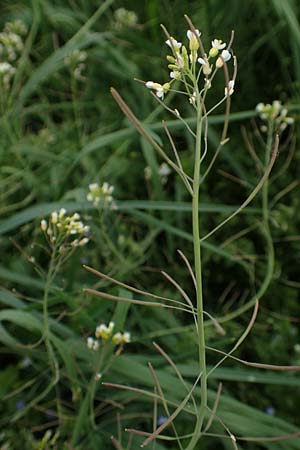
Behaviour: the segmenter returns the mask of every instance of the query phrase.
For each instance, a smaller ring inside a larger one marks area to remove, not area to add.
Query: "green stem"
[[[107,349],[106,343],[104,342],[100,356],[98,360],[97,361],[94,372],[93,377],[90,383],[90,393],[89,391],[87,395],[89,395],[90,401],[90,414],[92,425],[95,430],[96,426],[95,419],[94,410],[94,401],[96,392],[96,388],[98,383],[98,377],[97,379],[98,374],[101,376],[100,372],[103,365],[103,362],[106,355]]]
[[[264,184],[262,192],[262,202],[263,218],[263,222],[266,229],[269,233],[269,179],[267,178]],[[268,129],[268,133],[266,149],[265,158],[265,171],[268,166],[270,161],[270,159],[272,150],[273,142],[274,122],[271,120],[269,123]]]
[[[192,438],[186,450],[193,450],[199,440],[204,419],[207,407],[207,383],[206,364],[205,341],[204,324],[203,301],[202,273],[201,264],[200,224],[199,221],[199,197],[200,177],[201,155],[202,123],[202,110],[199,92],[197,86],[197,129],[196,140],[195,157],[193,189],[192,216],[193,230],[194,259],[196,284],[197,308],[198,336],[199,362],[199,366],[201,374],[201,390],[200,388],[201,397],[199,411],[196,424]]]
[[[56,246],[53,250],[51,257],[49,268],[47,275],[44,292],[43,301],[43,312],[44,338],[49,360],[50,365],[52,368],[54,373],[57,373],[58,367],[53,348],[51,344],[50,335],[48,305],[49,291],[56,272],[55,264]]]

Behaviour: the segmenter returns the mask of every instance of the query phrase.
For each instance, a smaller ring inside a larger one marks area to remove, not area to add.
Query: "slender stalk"
[[[206,363],[205,342],[204,323],[203,300],[202,274],[201,261],[200,225],[199,218],[199,197],[200,177],[201,155],[202,123],[202,108],[198,86],[196,86],[197,100],[197,125],[196,140],[193,185],[192,217],[193,231],[194,258],[196,285],[197,309],[198,337],[199,365],[201,376],[201,386],[200,391],[201,395],[200,404],[197,420],[192,438],[186,450],[193,450],[198,442],[203,424],[207,406],[207,384]]]
[[[58,370],[58,365],[51,342],[50,335],[49,318],[48,305],[49,293],[52,282],[55,276],[56,271],[55,262],[56,250],[56,246],[53,250],[47,275],[44,292],[43,301],[43,329],[45,344],[47,351],[48,355],[49,363],[55,375]]]
[[[263,187],[262,194],[262,203],[263,217],[263,221],[264,225],[268,232],[270,232],[269,227],[269,181],[267,178],[266,180]],[[272,149],[273,142],[274,124],[273,120],[270,120],[268,128],[268,133],[266,149],[265,156],[265,171],[268,166],[270,161]]]

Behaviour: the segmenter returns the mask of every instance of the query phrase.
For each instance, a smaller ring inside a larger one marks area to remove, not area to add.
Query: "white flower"
[[[216,48],[217,50],[221,50],[225,48],[226,47],[226,43],[222,43],[222,40],[215,39],[210,43],[212,44],[212,48]]]
[[[47,221],[43,219],[42,221],[41,219],[41,227],[42,231],[46,231],[47,227]]]
[[[204,58],[199,57],[197,61],[202,65],[203,69],[204,76],[205,75],[210,75],[211,71],[212,73],[212,68],[208,61],[207,56],[206,58],[206,54]]]
[[[59,211],[58,217],[60,218],[58,219],[62,219],[65,215],[66,213],[66,209],[65,208],[61,208]]]
[[[129,332],[125,332],[122,334],[121,332],[116,332],[112,338],[113,343],[116,345],[118,345],[128,343],[131,341],[131,336]]]
[[[158,172],[161,177],[167,177],[171,172],[171,170],[168,164],[166,163],[162,163],[159,168]]]
[[[87,344],[88,348],[92,349],[94,341],[95,340],[91,337],[88,337],[87,340]]]
[[[189,102],[193,105],[195,106],[196,102],[196,92],[194,91],[192,95],[189,99]]]
[[[177,80],[180,79],[180,75],[179,71],[171,71],[170,74],[170,78],[173,79]]]
[[[86,238],[81,239],[78,243],[79,246],[83,246],[87,244],[89,241],[89,239],[85,237]]]
[[[217,68],[221,68],[223,65],[225,61],[225,63],[228,62],[231,58],[231,53],[227,50],[223,50],[221,54],[221,57],[218,58],[216,62],[216,66]]]
[[[285,120],[288,125],[290,125],[294,124],[294,118],[290,117],[287,117]]]
[[[212,85],[211,84],[211,80],[207,78],[204,78],[205,84],[206,89],[210,89]]]
[[[197,39],[197,35],[199,37],[201,36],[201,32],[197,29],[196,28],[194,33],[192,30],[188,30],[187,32],[187,36],[189,40],[193,39],[195,36]]]
[[[277,112],[279,112],[281,110],[282,106],[281,102],[277,100],[274,100],[272,105],[274,110]]]
[[[175,52],[178,52],[182,45],[182,43],[177,41],[177,40],[172,37],[169,37],[171,38],[164,42],[169,46],[169,47],[175,50]]]
[[[223,50],[221,54],[222,57],[224,61],[225,62],[229,61],[231,58],[231,53],[227,50]]]
[[[235,83],[234,80],[230,80],[228,83],[228,84],[225,88],[225,94],[226,98],[227,96],[231,96],[234,92],[234,87]]]
[[[98,189],[99,187],[98,183],[91,183],[93,184],[89,184],[89,187],[88,185],[90,191],[92,191],[92,192]]]
[[[197,29],[194,30],[196,31],[188,30],[187,32],[187,36],[189,40],[189,46],[191,51],[197,51],[199,47],[199,38],[201,35],[200,31]]]
[[[212,46],[209,52],[209,56],[212,57],[213,57],[217,56],[218,52],[226,47],[226,43],[223,43],[222,40],[216,39],[214,39],[211,43]]]
[[[113,331],[114,326],[114,322],[109,322],[109,325],[107,326],[104,324],[99,325],[96,329],[95,334],[96,338],[100,338],[104,340],[105,341],[109,339],[110,338]]]
[[[1,62],[0,65],[0,73],[3,74],[9,73],[13,67],[12,65],[6,62]]]
[[[160,87],[156,89],[156,93],[157,97],[162,98],[163,100],[164,94],[163,87]]]
[[[95,351],[99,349],[99,344],[98,340],[94,340],[94,343],[92,349]]]
[[[145,82],[147,83],[145,84],[148,89],[153,89],[154,88],[154,84],[156,84],[152,81],[147,81],[149,82]]]
[[[114,186],[113,186],[106,182],[104,182],[100,188],[99,183],[95,183],[89,184],[89,191],[86,197],[88,201],[92,202],[94,207],[98,206],[101,201],[104,206],[110,206],[112,209],[114,205],[112,194],[114,190]]]
[[[263,112],[264,106],[265,106],[261,101],[260,103],[256,105],[256,111],[260,113]]]
[[[146,180],[150,180],[152,176],[152,171],[151,167],[147,166],[144,168],[144,172],[145,178]]]
[[[294,119],[287,116],[288,112],[287,108],[283,107],[282,103],[278,99],[269,104],[260,103],[256,106],[256,110],[259,114],[260,119],[267,121],[274,121],[276,125],[281,132],[285,130],[287,126],[294,123]],[[265,126],[260,127],[265,129]]]
[[[129,332],[124,332],[123,335],[123,342],[125,343],[129,343],[131,340],[131,336]]]
[[[170,88],[170,84],[168,83],[164,83],[162,86],[160,83],[152,82],[154,81],[149,81],[145,83],[145,84],[148,89],[151,89],[156,91],[156,95],[157,97],[162,99],[164,98],[164,94],[167,93]]]
[[[51,220],[52,224],[56,224],[58,220],[58,213],[55,211],[51,213]]]

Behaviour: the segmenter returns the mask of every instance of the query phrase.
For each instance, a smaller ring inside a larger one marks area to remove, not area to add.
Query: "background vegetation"
[[[152,345],[153,339],[167,351],[190,384],[195,379],[197,350],[190,318],[182,313],[107,301],[82,294],[84,287],[102,288],[110,294],[128,296],[128,292],[96,278],[81,267],[87,264],[126,283],[166,296],[174,296],[174,289],[159,273],[165,269],[191,294],[192,288],[186,269],[177,252],[178,247],[192,261],[191,228],[188,200],[180,181],[174,174],[162,179],[159,169],[162,162],[148,145],[140,139],[111,98],[109,88],[113,85],[158,139],[165,140],[160,120],[167,119],[187,169],[192,163],[192,144],[181,123],[165,112],[144,87],[132,79],[168,81],[164,60],[167,53],[159,23],[164,23],[172,35],[182,40],[187,32],[183,14],[188,13],[202,33],[206,45],[216,36],[228,42],[231,30],[235,30],[234,49],[238,59],[238,77],[232,103],[230,140],[201,192],[201,218],[205,232],[215,226],[245,199],[259,178],[255,162],[247,148],[247,140],[253,141],[259,158],[264,153],[256,132],[259,122],[255,112],[256,103],[278,99],[287,105],[295,120],[294,138],[285,132],[271,183],[272,235],[275,248],[275,267],[270,286],[262,299],[258,318],[251,334],[236,355],[245,360],[285,365],[300,365],[299,298],[300,218],[298,129],[300,80],[300,4],[295,0],[256,0],[245,2],[234,0],[175,1],[60,0],[2,1],[0,5],[0,31],[12,20],[20,19],[29,27],[8,89],[1,85],[0,152],[0,251],[1,305],[0,316],[1,368],[0,449],[94,449],[115,448],[109,436],[119,437],[118,413],[121,417],[121,427],[152,430],[153,400],[147,396],[102,386],[100,381],[119,383],[153,391],[154,382],[147,365],[151,360],[167,398],[176,405],[183,398],[182,387],[174,372]],[[260,213],[261,198],[257,198],[246,211],[204,245],[204,291],[207,311],[220,319],[227,334],[221,335],[207,322],[208,344],[227,352],[249,323],[250,312],[238,313],[261,285],[267,270],[266,243],[255,227],[240,235],[236,234],[255,225]],[[219,381],[224,384],[218,414],[236,436],[271,437],[299,431],[300,378],[296,374],[262,371],[228,361],[213,373],[210,382],[209,402],[212,406]],[[77,211],[91,228],[91,240],[86,246],[77,248],[48,286],[51,341],[58,366],[55,371],[49,361],[43,339],[43,303],[50,261],[48,248],[39,221],[63,206],[69,212]],[[114,320],[117,329],[131,331],[132,339],[120,356],[114,356],[114,348],[109,345],[103,358],[102,381],[95,380],[99,354],[88,349],[85,341],[100,323]],[[100,215],[86,199],[89,184],[107,182],[113,186],[118,209]],[[300,449],[298,437],[286,440],[257,442],[237,441],[240,449]],[[87,52],[80,77],[74,77],[74,68],[65,60],[76,48]],[[201,449],[231,449],[230,440],[207,437],[201,443]],[[223,112],[221,108],[212,119],[209,140],[210,149],[216,145]],[[185,412],[176,426],[180,435],[191,429],[191,416]],[[155,449],[177,449],[176,443],[159,441]],[[192,111],[178,101],[177,108],[188,116]],[[119,7],[133,11],[137,17],[121,15]],[[140,436],[134,436],[131,449],[139,448]],[[207,360],[213,366],[220,357],[212,353]],[[128,435],[122,430],[122,448],[126,448]],[[158,419],[163,421],[164,409],[158,405]],[[211,432],[224,433],[220,425],[214,425]]]

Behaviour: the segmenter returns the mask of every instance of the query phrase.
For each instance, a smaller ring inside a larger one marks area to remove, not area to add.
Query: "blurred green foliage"
[[[170,116],[135,79],[167,81],[165,38],[159,26],[162,22],[173,36],[184,39],[187,27],[183,15],[187,13],[201,31],[206,47],[214,37],[228,42],[231,30],[235,30],[234,50],[238,60],[238,75],[232,105],[229,141],[201,193],[201,217],[204,233],[214,227],[245,199],[259,178],[255,163],[247,149],[246,134],[261,158],[264,152],[257,135],[256,103],[278,99],[287,105],[296,122],[293,139],[284,133],[270,188],[272,233],[275,249],[275,273],[271,284],[261,302],[259,315],[251,335],[235,355],[245,360],[286,365],[300,365],[299,300],[300,217],[299,212],[299,152],[298,135],[300,76],[300,4],[295,0],[256,0],[245,2],[234,0],[179,1],[49,0],[16,1],[2,0],[0,7],[0,32],[8,21],[19,19],[27,25],[28,31],[9,89],[1,91],[0,144],[0,276],[1,282],[0,339],[1,365],[0,448],[4,450],[59,449],[89,450],[111,448],[110,435],[118,436],[117,412],[121,415],[122,426],[150,431],[152,427],[153,404],[150,397],[96,385],[93,424],[88,400],[96,362],[95,354],[87,349],[85,340],[99,323],[114,319],[120,328],[132,331],[133,341],[118,358],[109,349],[113,361],[102,380],[153,390],[154,385],[146,363],[151,360],[167,397],[174,405],[182,401],[182,387],[171,368],[152,346],[154,339],[168,352],[190,384],[197,375],[195,360],[197,355],[190,317],[178,312],[124,305],[85,296],[82,287],[101,288],[116,296],[121,292],[106,281],[97,279],[81,267],[84,263],[136,287],[180,300],[179,295],[158,272],[165,269],[193,296],[191,281],[176,249],[182,249],[191,262],[192,254],[189,200],[178,178],[172,173],[165,184],[157,172],[161,161],[150,147],[138,137],[111,97],[109,87],[114,86],[157,138],[168,145],[160,126],[162,118],[167,120],[187,169],[192,170],[192,143],[181,123]],[[230,320],[225,319],[243,306],[261,285],[266,271],[265,242],[257,228],[235,240],[231,237],[257,222],[261,205],[258,197],[250,208],[204,245],[204,282],[206,307],[209,313],[223,319],[226,336],[219,336],[211,323],[207,325],[208,344],[227,352],[249,323],[249,312]],[[223,381],[223,392],[218,410],[220,416],[236,436],[263,437],[293,433],[299,429],[299,376],[247,368],[229,360],[214,373],[210,381],[209,402],[213,404],[218,382]],[[45,241],[40,229],[40,220],[61,207],[79,212],[92,229],[91,242],[85,247],[77,249],[59,272],[50,287],[49,304],[51,338],[59,368],[58,380],[49,364],[43,338],[42,305],[49,259]],[[113,185],[118,208],[99,217],[86,198],[89,183],[106,181]],[[238,442],[239,449],[300,449],[299,437],[275,442]],[[64,60],[75,50],[86,51],[87,57],[78,78]],[[212,119],[208,145],[214,149],[218,140],[224,111],[220,109]],[[200,449],[232,449],[229,439],[216,440],[205,437]],[[191,416],[185,412],[177,426],[180,435],[191,430]],[[192,111],[179,99],[175,106],[188,118]],[[155,450],[175,448],[177,443],[158,441]],[[212,367],[220,358],[209,352],[208,361]],[[142,438],[134,437],[132,449],[139,448]],[[147,165],[152,169],[152,178],[144,178]],[[215,423],[213,433],[223,433],[223,429]],[[123,15],[120,7],[135,13]],[[123,449],[128,438],[123,430]],[[170,95],[165,102],[177,102]],[[158,415],[165,415],[159,404]]]

